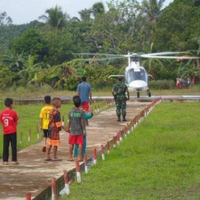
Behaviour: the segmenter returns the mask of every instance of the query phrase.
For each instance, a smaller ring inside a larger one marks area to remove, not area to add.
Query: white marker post
[[[110,141],[107,141],[107,146],[106,144],[107,148],[107,154],[111,153],[110,152]]]
[[[56,200],[56,179],[54,178],[52,178],[51,183],[52,196],[52,200]]]
[[[95,148],[93,152],[93,155],[94,165],[98,164],[97,163],[97,149]]]
[[[40,139],[39,126],[36,127],[37,131],[37,135],[38,141]]]
[[[104,145],[101,145],[101,149],[102,157],[102,161],[105,161],[105,150]]]
[[[28,141],[30,144],[31,140],[31,129],[29,129]]]
[[[88,166],[87,153],[84,157],[85,170],[85,174],[88,174]]]
[[[81,183],[81,176],[80,169],[80,165],[78,160],[76,160],[76,174],[77,182],[80,183]]]
[[[66,170],[64,170],[64,179],[65,185],[66,195],[69,195],[70,193],[70,189],[69,184],[68,175]]]

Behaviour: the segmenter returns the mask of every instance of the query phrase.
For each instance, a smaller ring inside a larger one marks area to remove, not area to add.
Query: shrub
[[[175,81],[171,80],[154,80],[149,82],[149,87],[152,89],[158,90],[165,89],[166,89],[166,90],[175,88]]]

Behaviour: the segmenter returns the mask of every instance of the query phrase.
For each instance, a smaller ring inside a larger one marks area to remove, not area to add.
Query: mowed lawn
[[[37,126],[40,126],[40,120],[39,116],[41,108],[45,105],[40,104],[38,105],[16,105],[14,109],[18,113],[19,117],[18,130],[17,134],[18,142],[18,150],[20,150],[42,140],[43,134],[41,130],[40,131],[40,137],[38,140],[37,133]],[[63,104],[61,108],[60,107],[61,116],[64,116],[65,122],[65,124],[67,124],[67,120],[69,111],[70,111],[74,104],[70,103],[68,104]],[[0,158],[2,157],[3,143],[3,141],[2,126],[0,124]],[[20,142],[20,136],[21,132],[23,132],[23,141],[21,146]],[[29,129],[31,129],[31,142],[28,142]],[[94,103],[92,107],[99,105],[99,106],[103,105],[103,101],[98,103]],[[0,111],[4,108],[3,101],[0,101]]]
[[[106,155],[106,161],[102,162],[99,158],[98,165],[91,168],[88,175],[82,175],[82,184],[74,183],[71,187],[71,193],[69,197],[64,197],[61,199],[72,200],[159,200],[171,200],[175,199],[186,200],[200,200],[200,103],[160,103],[145,120],[116,150],[112,150],[110,155]]]

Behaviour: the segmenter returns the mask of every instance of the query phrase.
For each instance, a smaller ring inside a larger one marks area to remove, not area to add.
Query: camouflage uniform
[[[127,101],[126,92],[128,91],[128,87],[122,82],[118,82],[120,83],[115,84],[113,88],[113,92],[115,100],[116,108],[116,113],[119,119],[120,119],[121,115],[122,115],[125,120],[126,114],[126,99]]]

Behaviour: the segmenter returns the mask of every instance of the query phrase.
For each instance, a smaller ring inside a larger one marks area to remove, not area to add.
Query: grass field
[[[40,125],[40,119],[39,117],[40,111],[43,106],[42,104],[40,105],[16,105],[14,109],[15,110],[16,110],[19,116],[18,131],[18,136],[17,134],[18,142],[18,150],[20,150],[26,147],[38,142],[42,140],[42,133],[40,130],[40,139],[37,138],[37,125]],[[72,103],[68,103],[70,104],[63,104],[61,108],[60,107],[61,116],[65,116],[65,123],[67,123],[67,120],[68,114],[70,110],[73,106]],[[2,142],[2,137],[3,137],[1,125],[0,126],[0,159],[2,156],[2,151],[3,147]],[[20,132],[23,132],[23,141],[22,145],[20,145]],[[28,138],[29,130],[31,127],[31,142],[28,142]],[[4,101],[0,101],[0,110],[4,109],[3,102]],[[97,105],[101,105],[104,103],[101,102],[93,104],[93,106]]]
[[[0,99],[3,99],[9,96],[10,97],[12,97],[16,99],[31,98],[37,98],[41,97],[41,98],[47,93],[52,96],[72,96],[76,94],[76,92],[68,91],[63,91],[55,90],[48,88],[47,89],[43,88],[34,92],[30,92],[30,90],[22,88],[20,89],[19,87],[19,90],[15,91],[4,92],[0,92]],[[196,87],[185,89],[181,89],[163,90],[151,90],[152,95],[184,95],[188,94],[189,95],[196,94],[200,94],[200,86],[196,86]],[[111,96],[111,94],[112,88],[104,90],[93,91],[93,95],[96,96]],[[140,94],[142,95],[146,95],[145,91]],[[130,94],[136,96],[136,93],[134,92]]]
[[[106,156],[106,162],[98,161],[98,165],[92,167],[88,175],[82,175],[82,184],[74,183],[71,187],[71,195],[61,199],[72,200],[149,200],[171,200],[175,199],[186,200],[200,200],[200,111],[200,107],[199,103],[162,103],[157,107],[133,133],[129,138],[125,140],[117,150],[112,150],[110,155]]]

